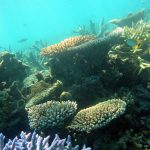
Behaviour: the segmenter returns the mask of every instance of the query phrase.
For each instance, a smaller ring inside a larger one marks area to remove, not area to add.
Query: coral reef
[[[15,53],[16,58],[20,60],[29,66],[31,67],[29,68],[31,73],[34,73],[38,71],[45,70],[45,65],[44,67],[45,59],[46,58],[41,57],[40,53],[39,53],[41,49],[47,46],[47,43],[41,40],[37,41],[35,41],[31,47],[30,47],[28,51],[22,51],[20,50],[16,52]]]
[[[135,13],[131,14],[133,13],[128,14],[128,16],[124,18],[120,19],[113,19],[109,21],[111,23],[121,27],[127,26],[131,27],[133,23],[137,23],[138,21],[143,20],[146,18],[146,10],[144,9],[141,10],[136,13]]]
[[[110,50],[112,44],[115,44],[115,42],[120,42],[116,40],[113,39],[118,39],[120,35],[119,35],[117,31],[117,34],[114,34],[105,38],[93,40],[82,44],[82,45],[77,46],[69,48],[67,51],[63,51],[62,53],[58,53],[50,57],[50,58],[47,64],[51,69],[52,75],[56,78],[62,80],[65,85],[70,85],[74,83],[79,82],[81,81],[81,77],[83,78],[89,76],[97,74],[101,69],[102,64],[105,59],[106,59],[108,51]]]
[[[60,100],[71,100],[72,98],[72,94],[69,92],[63,91],[60,96]]]
[[[50,137],[51,136],[48,136],[44,138],[34,132],[31,134],[32,133],[28,133],[28,134],[22,131],[20,135],[20,138],[16,137],[12,140],[8,139],[10,140],[5,144],[4,139],[5,141],[5,137],[1,132],[0,135],[0,150],[24,150],[22,149],[31,150],[64,150],[79,150],[79,145],[77,145],[74,147],[72,146],[71,137],[69,134],[68,137],[64,139],[60,139],[59,135],[57,134],[55,134],[55,137],[51,143],[49,143]],[[85,144],[82,149],[83,150],[91,150],[91,148],[89,147],[86,148]]]
[[[133,48],[134,52],[135,54],[137,50],[139,54],[139,50],[143,48],[145,49],[148,48],[150,39],[150,27],[148,23],[146,23],[142,20],[138,22],[131,27],[124,27],[124,33],[123,35],[127,40],[131,39],[135,41],[135,45],[134,46],[130,46]]]
[[[81,45],[83,43],[87,42],[91,40],[93,40],[97,37],[89,35],[88,35],[84,36],[77,36],[66,39],[65,40],[60,42],[60,43],[52,45],[42,49],[41,53],[43,56],[47,56],[56,54],[61,53],[65,51],[69,51],[70,50],[69,48]]]
[[[36,89],[31,91],[32,92],[29,97],[31,97],[31,98],[30,98],[26,104],[26,107],[31,107],[35,105],[43,103],[49,100],[50,99],[54,99],[58,97],[62,91],[62,88],[63,86],[61,81],[57,80],[56,83],[55,83],[51,86],[48,88],[43,87],[42,88],[41,83],[39,87],[37,84],[35,88],[39,88],[38,89],[37,91]],[[47,86],[46,83],[45,85]],[[39,89],[40,88],[40,91]],[[38,91],[39,90],[39,93]],[[34,96],[32,97],[31,96]]]
[[[24,118],[25,118],[24,109],[25,102],[24,97],[18,87],[18,86],[17,82],[14,81],[10,87],[1,91],[0,92],[0,125],[0,131],[7,132],[9,132],[12,128],[16,129],[16,125],[19,124],[20,124],[20,127],[23,126]]]
[[[74,118],[70,125],[69,123],[69,125],[68,128],[77,131],[81,131],[90,132],[95,129],[97,129],[103,126],[104,126],[114,119],[118,117],[125,112],[126,108],[126,103],[124,101],[117,99],[111,99],[113,100],[108,100],[97,104],[97,105],[81,110],[80,110]]]
[[[21,82],[25,77],[26,75],[26,69],[29,67],[23,63],[15,58],[15,55],[5,51],[4,52],[0,52],[0,83],[3,82],[5,82],[8,88],[12,82],[17,80]]]
[[[108,54],[109,55],[108,64],[112,64],[110,66],[112,69],[112,66],[116,66],[115,69],[122,74],[122,77],[118,81],[123,83],[124,82],[127,86],[127,84],[130,86],[136,85],[141,83],[142,84],[146,86],[147,83],[148,85],[149,79],[150,78],[145,78],[145,76],[149,76],[150,61],[149,48],[150,48],[148,40],[149,42],[150,38],[149,29],[148,23],[143,23],[145,22],[141,21],[134,26],[130,28],[129,27],[125,27],[122,35],[124,39],[125,40],[121,43],[123,44],[114,45],[111,49]]]
[[[139,18],[138,13],[145,18],[145,9],[135,14],[130,15],[126,18],[119,20],[121,26],[128,25],[124,27],[118,27],[106,33],[104,19],[101,23],[101,28],[99,36],[94,22],[90,20],[90,31],[84,25],[80,33],[83,35],[70,38],[52,46],[48,46],[40,41],[37,41],[29,51],[24,53],[21,52],[14,55],[8,52],[0,52],[0,132],[12,137],[22,130],[34,129],[45,135],[58,131],[59,135],[66,136],[70,132],[75,139],[75,143],[90,145],[94,150],[104,150],[133,149],[146,150],[150,148],[149,136],[150,126],[150,71],[150,22],[137,21]],[[26,146],[35,145],[31,142],[26,139],[16,139],[6,144],[7,148],[15,142],[17,147],[21,145]],[[50,145],[58,146],[68,149],[68,147],[63,147],[65,140],[59,140],[57,135],[56,140]],[[3,141],[5,136],[0,135],[0,150],[4,147]],[[44,141],[41,137],[37,140],[37,145],[41,148]],[[131,24],[131,18],[136,16],[138,19]],[[28,134],[22,133],[21,137],[28,137]],[[38,53],[40,48],[43,48],[41,52],[42,56]],[[34,132],[35,138],[39,137]],[[85,35],[86,32],[91,35]],[[49,146],[49,149],[54,147]],[[26,66],[23,62],[27,64]]]
[[[91,19],[89,22],[88,28],[86,25],[82,25],[78,26],[78,28],[74,30],[73,29],[73,33],[78,34],[83,36],[88,35],[96,35],[97,33],[97,28],[96,23],[94,23]]]
[[[60,101],[62,102],[56,101],[47,101],[46,103],[38,104],[40,105],[35,105],[29,108],[26,108],[26,109],[28,113],[29,123],[31,128],[34,129],[42,131],[56,127],[64,126],[68,118],[72,117],[75,113],[77,109],[77,105],[76,102],[70,101]]]

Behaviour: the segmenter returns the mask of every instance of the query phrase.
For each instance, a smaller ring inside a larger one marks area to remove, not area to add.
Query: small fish
[[[27,38],[23,38],[19,40],[16,42],[21,43],[26,42],[28,39]]]
[[[125,41],[127,45],[133,47],[137,45],[138,44],[136,40],[132,39],[128,39]]]

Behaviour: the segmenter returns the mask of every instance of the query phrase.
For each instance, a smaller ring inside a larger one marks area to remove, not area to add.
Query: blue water
[[[98,23],[104,17],[106,21],[114,18],[118,18],[126,16],[129,12],[135,12],[143,8],[150,8],[150,4],[149,0],[0,0],[0,47],[10,48],[14,50],[25,50],[29,49],[34,42],[38,40],[42,40],[50,44],[55,43],[65,38],[73,35],[73,30],[79,26],[79,25],[88,24],[90,19],[91,20]],[[28,38],[27,42],[19,43],[17,41],[23,38]]]

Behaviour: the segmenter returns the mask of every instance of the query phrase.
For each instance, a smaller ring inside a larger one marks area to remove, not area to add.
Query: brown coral
[[[59,127],[65,124],[66,119],[70,118],[73,114],[74,115],[77,109],[77,105],[76,102],[72,101],[60,101],[62,102],[56,101],[48,101],[45,103],[41,104],[32,106],[32,107],[26,109],[28,113],[29,123],[31,128],[34,129],[42,131],[55,127]]]
[[[109,123],[109,122],[115,118],[116,118],[125,112],[126,107],[126,103],[123,101],[119,99],[114,99],[106,101],[97,104],[97,105],[84,109],[78,112],[76,116],[74,118],[72,122],[68,127],[70,129],[78,131],[82,131],[89,132],[93,130],[101,127],[104,126]]]
[[[89,40],[93,40],[97,37],[90,35],[87,35],[83,36],[77,36],[68,38],[64,40],[57,44],[51,45],[47,47],[42,49],[41,53],[43,56],[54,55],[52,54],[62,53],[60,52],[64,51],[68,50],[68,48],[74,47],[86,42],[91,41]]]

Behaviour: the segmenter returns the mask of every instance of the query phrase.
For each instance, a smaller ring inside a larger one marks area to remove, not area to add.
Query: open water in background
[[[100,22],[101,19],[104,18],[106,22],[111,19],[116,18],[120,18],[126,16],[131,12],[135,12],[143,8],[150,8],[150,0],[0,0],[0,47],[5,47],[6,49],[10,47],[14,50],[18,51],[19,50],[27,50],[35,41],[39,40],[43,40],[44,42],[48,42],[48,44],[52,44],[64,39],[64,38],[69,37],[74,35],[72,31],[80,25],[88,24],[90,19],[94,22]],[[25,42],[21,43],[16,42],[21,39],[25,38],[29,39]]]

